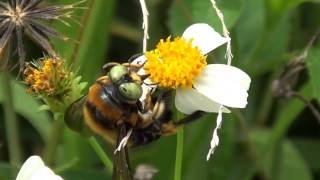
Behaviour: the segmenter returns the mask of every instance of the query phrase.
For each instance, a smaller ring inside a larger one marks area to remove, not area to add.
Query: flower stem
[[[183,153],[184,133],[184,129],[182,126],[179,130],[178,128],[177,137],[176,155],[175,168],[174,180],[181,180],[182,175],[182,171]],[[183,115],[177,111],[177,119],[181,119]]]
[[[60,117],[62,118],[58,118],[53,121],[51,132],[49,138],[46,143],[47,144],[46,147],[44,154],[44,161],[45,161],[47,165],[52,165],[54,162],[54,160],[59,143],[62,134],[63,128],[63,116]]]
[[[11,164],[18,167],[20,165],[22,156],[21,155],[21,146],[19,137],[19,133],[18,124],[16,116],[14,109],[12,93],[12,90],[10,78],[10,74],[7,70],[2,73],[2,80],[1,82],[3,87],[4,99],[3,103],[4,115],[6,134],[7,141],[9,153],[10,161]]]
[[[93,136],[89,138],[88,137],[88,141],[91,146],[95,151],[98,156],[105,166],[108,172],[108,173],[112,174],[113,169],[113,165],[112,162],[108,156],[104,151],[103,149],[94,137]]]

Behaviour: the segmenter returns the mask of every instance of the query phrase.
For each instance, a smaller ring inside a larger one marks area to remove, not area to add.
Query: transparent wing
[[[132,180],[133,178],[131,170],[129,158],[128,153],[128,149],[126,145],[124,148],[123,148],[119,151],[117,151],[114,157],[114,160],[113,165],[114,163],[113,170],[113,180]],[[126,127],[127,126],[123,125],[122,126],[119,130],[119,134],[116,147],[117,147],[120,141],[125,137],[127,133]]]
[[[87,97],[88,96],[83,96],[77,100],[70,105],[67,110],[64,117],[65,122],[69,128],[79,133],[84,136],[89,136],[93,133],[85,123],[83,112],[84,105],[86,101]]]

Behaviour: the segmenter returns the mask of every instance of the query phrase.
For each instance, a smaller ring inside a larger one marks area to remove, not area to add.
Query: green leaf
[[[319,46],[310,49],[306,60],[309,73],[313,90],[313,97],[317,99],[320,104],[320,78],[319,74],[320,66],[320,58],[319,60],[320,54],[320,44],[317,45]]]
[[[264,73],[276,68],[279,64],[283,64],[284,60],[288,60],[283,57],[286,53],[290,40],[290,18],[289,14],[284,14],[283,18],[279,19],[279,23],[275,24],[274,29],[273,29],[269,32],[267,32],[267,34],[263,40],[262,46],[259,56],[256,57],[254,65],[254,74],[257,75]]]
[[[300,180],[313,180],[312,175],[309,168],[306,164],[304,160],[301,156],[297,150],[292,144],[289,140],[283,144],[282,154],[281,160],[281,168],[277,171],[279,171],[279,175],[276,179],[281,179]]]
[[[283,62],[283,57],[287,49],[289,43],[290,37],[290,23],[291,21],[289,12],[283,12],[284,16],[280,18],[280,17],[274,22],[272,27],[268,27],[266,24],[266,15],[265,2],[261,0],[247,0],[244,4],[243,12],[238,20],[239,22],[235,28],[235,37],[233,40],[237,43],[236,46],[239,49],[237,53],[236,51],[234,63],[237,63],[238,66],[242,67],[248,71],[250,75],[254,76],[258,76],[267,72],[271,70],[276,66]]]
[[[303,179],[304,180],[312,180],[312,175],[309,168],[304,160],[297,150],[289,140],[285,140],[278,143],[276,148],[271,151],[269,151],[270,142],[268,140],[272,135],[270,131],[265,130],[265,131],[260,130],[258,131],[253,131],[250,136],[252,142],[257,148],[258,158],[262,160],[263,166],[268,175],[271,179],[282,179],[299,180]]]
[[[320,2],[319,0],[278,0],[266,0],[266,4],[267,12],[266,10],[267,19],[267,23],[268,27],[271,27],[275,25],[273,24],[277,24],[277,22],[281,19],[284,14],[295,8],[302,3],[307,2]]]
[[[206,22],[216,29],[221,32],[222,28],[221,24],[217,15],[210,1],[188,0],[175,0],[172,5],[169,13],[170,13],[169,25],[171,32],[175,35],[181,35],[185,29],[189,26],[194,23]],[[241,0],[229,0],[227,1],[217,1],[217,5],[220,9],[224,15],[225,20],[226,24],[229,28],[233,26],[237,20],[241,12],[242,2]]]
[[[200,119],[196,122],[189,124],[185,126],[185,138],[183,166],[183,175],[182,179],[190,180],[195,179],[208,179],[213,171],[212,166],[213,161],[216,162],[222,162],[215,158],[221,155],[222,160],[225,157],[223,153],[228,153],[228,151],[225,152],[220,149],[221,146],[217,147],[220,148],[215,153],[210,162],[206,162],[206,156],[208,152],[212,131],[215,125],[215,121],[216,115],[210,114]],[[224,145],[227,145],[224,136],[225,138],[226,133],[222,133],[225,135],[221,135],[221,143],[223,142]],[[226,127],[226,124],[223,123],[222,127]],[[206,173],[198,173],[202,171]],[[218,166],[215,167],[220,169],[221,170]],[[197,166],[194,165],[197,164]]]
[[[81,21],[81,25],[73,22],[67,22],[71,24],[70,27],[63,25],[65,24],[59,23],[55,24],[56,28],[72,39],[80,42],[76,43],[71,41],[65,42],[58,40],[54,39],[54,44],[58,52],[69,62],[73,62],[76,69],[80,68],[79,69],[78,73],[82,76],[82,80],[89,83],[93,82],[101,70],[103,65],[105,61],[106,50],[108,49],[109,37],[109,33],[108,33],[113,15],[114,5],[115,0],[89,0],[81,6],[88,8],[88,10],[75,10],[74,16],[79,16],[82,18],[76,18],[75,21]],[[66,4],[75,3],[79,0],[56,0],[61,4]]]
[[[29,122],[38,132],[45,142],[48,138],[48,137],[50,130],[51,122],[50,124],[50,119],[47,113],[43,112],[39,112],[39,108],[41,104],[37,101],[31,95],[26,93],[26,89],[21,85],[21,83],[15,81],[13,85],[13,88],[14,106],[15,111],[26,118]],[[3,100],[3,89],[0,85],[0,104]],[[0,73],[0,77],[1,79],[1,75]]]
[[[60,21],[55,21],[52,25],[56,30],[64,35],[70,39],[70,40],[66,41],[60,40],[62,39],[52,38],[51,41],[52,45],[53,44],[54,48],[59,54],[59,56],[63,57],[68,62],[74,61],[74,59],[71,60],[72,56],[74,56],[73,51],[77,44],[75,41],[77,41],[81,33],[83,28],[81,24],[81,18],[80,18],[85,11],[86,10],[80,9],[73,9],[72,18],[71,18],[65,21],[70,25],[68,26]],[[73,4],[79,2],[79,0],[55,0],[55,4],[62,5],[66,5]],[[86,7],[88,1],[78,5],[79,6]]]
[[[271,12],[280,13],[288,10],[289,9],[293,8],[297,6],[302,3],[307,2],[320,2],[319,0],[288,0],[284,1],[278,0],[267,0],[267,4],[271,11]]]
[[[80,67],[79,72],[85,82],[93,82],[99,73],[105,61],[106,50],[109,38],[108,37],[108,30],[111,23],[111,19],[113,15],[114,4],[114,0],[96,0],[94,1],[90,1],[92,4],[90,11],[86,15],[88,19],[84,27],[85,28],[81,39],[79,49],[76,55],[76,67]]]
[[[9,163],[5,163],[1,162],[0,165],[0,180],[9,180],[14,179],[13,176],[14,168]]]
[[[64,179],[65,180],[86,180],[90,179],[95,180],[110,180],[112,179],[111,176],[106,175],[102,169],[100,171],[95,169],[84,168],[80,168],[78,169],[71,169],[62,173],[61,175]]]
[[[294,138],[293,141],[294,144],[299,151],[302,156],[313,171],[319,171],[320,169],[320,158],[319,154],[320,150],[320,141],[316,139],[302,138]]]
[[[248,58],[248,57],[252,51],[253,48],[257,41],[261,36],[264,30],[265,16],[265,11],[264,2],[261,0],[248,0],[243,3],[243,11],[240,16],[239,19],[240,24],[239,22],[235,28],[235,32],[236,36],[233,40],[234,43],[238,43],[236,45],[239,49],[239,54],[238,52],[239,60],[240,60]],[[236,55],[235,58],[238,58]]]

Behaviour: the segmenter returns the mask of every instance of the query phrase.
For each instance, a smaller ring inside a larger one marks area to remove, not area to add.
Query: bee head
[[[119,93],[121,99],[130,104],[134,104],[138,101],[142,94],[142,90],[141,83],[142,81],[139,75],[138,75],[133,71],[129,71],[128,67],[125,66],[120,64],[118,64],[111,67],[108,73],[108,75],[110,79],[117,89]]]

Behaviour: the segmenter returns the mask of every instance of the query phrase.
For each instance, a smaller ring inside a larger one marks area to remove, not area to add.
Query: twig
[[[307,105],[307,106],[311,111],[317,120],[317,121],[319,124],[320,126],[320,114],[316,107],[305,98],[298,93],[293,91],[292,90],[291,95],[292,97],[296,97],[297,98]]]

